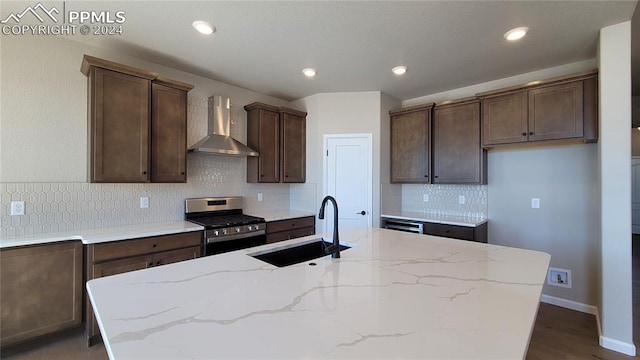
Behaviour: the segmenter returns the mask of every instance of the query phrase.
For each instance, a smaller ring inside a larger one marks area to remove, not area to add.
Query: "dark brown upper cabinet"
[[[480,103],[477,99],[473,98],[439,104],[434,107],[433,128],[433,175],[432,184],[486,184],[486,150],[482,149],[480,142]]]
[[[434,104],[428,104],[390,111],[390,139],[391,147],[390,151],[391,173],[391,183],[431,183],[430,166],[431,146],[430,142],[431,132],[431,111]]]
[[[153,182],[186,182],[186,93],[194,87],[191,85],[158,77],[157,73],[143,70],[85,55],[83,61],[81,70],[88,78],[89,160],[89,182],[122,183]]]
[[[306,179],[306,113],[302,111],[255,102],[244,107],[247,112],[247,145],[259,152],[259,157],[247,157],[247,183],[304,183]]]
[[[550,141],[574,139],[581,139],[586,142],[597,142],[597,71],[591,71],[584,73],[541,81],[479,94],[476,95],[482,100],[482,144],[486,147],[498,145],[540,141]]]
[[[186,146],[187,128],[187,90],[172,82],[159,78],[152,83],[151,144],[151,182],[186,182]]]

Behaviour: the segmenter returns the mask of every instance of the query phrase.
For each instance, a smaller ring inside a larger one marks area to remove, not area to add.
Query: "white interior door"
[[[632,157],[632,167],[631,171],[632,177],[632,233],[636,234],[640,234],[640,157]]]
[[[339,135],[324,135],[324,143],[325,161],[324,165],[325,179],[324,194],[333,196],[339,205],[338,218],[339,229],[357,226],[371,226],[372,222],[372,138],[372,134],[343,134]],[[327,204],[324,232],[331,232],[333,228],[333,207]]]

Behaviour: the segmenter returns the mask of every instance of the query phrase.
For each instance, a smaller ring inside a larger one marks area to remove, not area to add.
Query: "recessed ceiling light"
[[[407,66],[397,66],[393,68],[392,67],[392,72],[397,75],[402,75],[406,73],[407,71]]]
[[[504,38],[510,41],[514,41],[520,39],[525,36],[529,29],[528,27],[519,27],[510,30],[504,34]]]
[[[199,32],[208,35],[213,33],[216,31],[216,27],[209,23],[205,21],[193,21],[192,26]]]
[[[312,68],[306,68],[302,70],[302,72],[305,76],[309,77],[313,77],[315,76],[317,72],[316,69]]]

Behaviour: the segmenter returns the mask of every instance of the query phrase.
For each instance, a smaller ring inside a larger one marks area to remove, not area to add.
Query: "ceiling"
[[[318,93],[350,91],[381,91],[402,100],[595,57],[597,49],[599,28],[631,20],[636,5],[634,1],[287,1],[188,1],[66,2],[67,9],[126,11],[123,36],[90,36],[74,35],[75,39],[283,99],[292,100]],[[530,33],[519,42],[509,43],[502,37],[506,31],[517,26],[529,26]],[[208,21],[217,27],[217,32],[209,37],[197,33],[191,25],[194,20]],[[405,64],[410,70],[402,77],[391,74],[391,67]],[[314,79],[305,78],[300,71],[306,67],[318,68],[318,75]],[[639,80],[636,76],[634,93],[640,94]]]

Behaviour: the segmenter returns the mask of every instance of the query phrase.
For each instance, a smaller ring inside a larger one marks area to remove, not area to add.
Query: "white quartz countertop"
[[[327,256],[314,260],[315,266],[304,263],[278,268],[246,255],[261,250],[284,247],[312,240],[313,236],[91,280],[86,284],[110,359],[220,359],[239,358],[282,359],[317,358],[452,358],[521,359],[525,357],[550,259],[549,255],[541,252],[372,228],[356,228],[340,230],[341,241],[355,246],[343,251],[340,260]]]
[[[3,238],[0,239],[0,248],[49,243],[70,240],[81,240],[83,244],[94,244],[98,243],[122,240],[179,233],[203,230],[204,227],[185,221],[174,221],[172,222],[142,224],[118,227],[112,227],[61,232]]]
[[[477,227],[487,222],[486,218],[469,217],[449,215],[441,215],[413,212],[408,212],[400,211],[398,212],[386,212],[381,215],[381,217],[386,218],[400,219],[413,221],[435,223],[471,227]]]
[[[316,214],[311,212],[292,210],[278,210],[280,211],[262,212],[247,212],[248,215],[251,215],[264,218],[266,222],[292,219],[311,216],[315,216]]]

